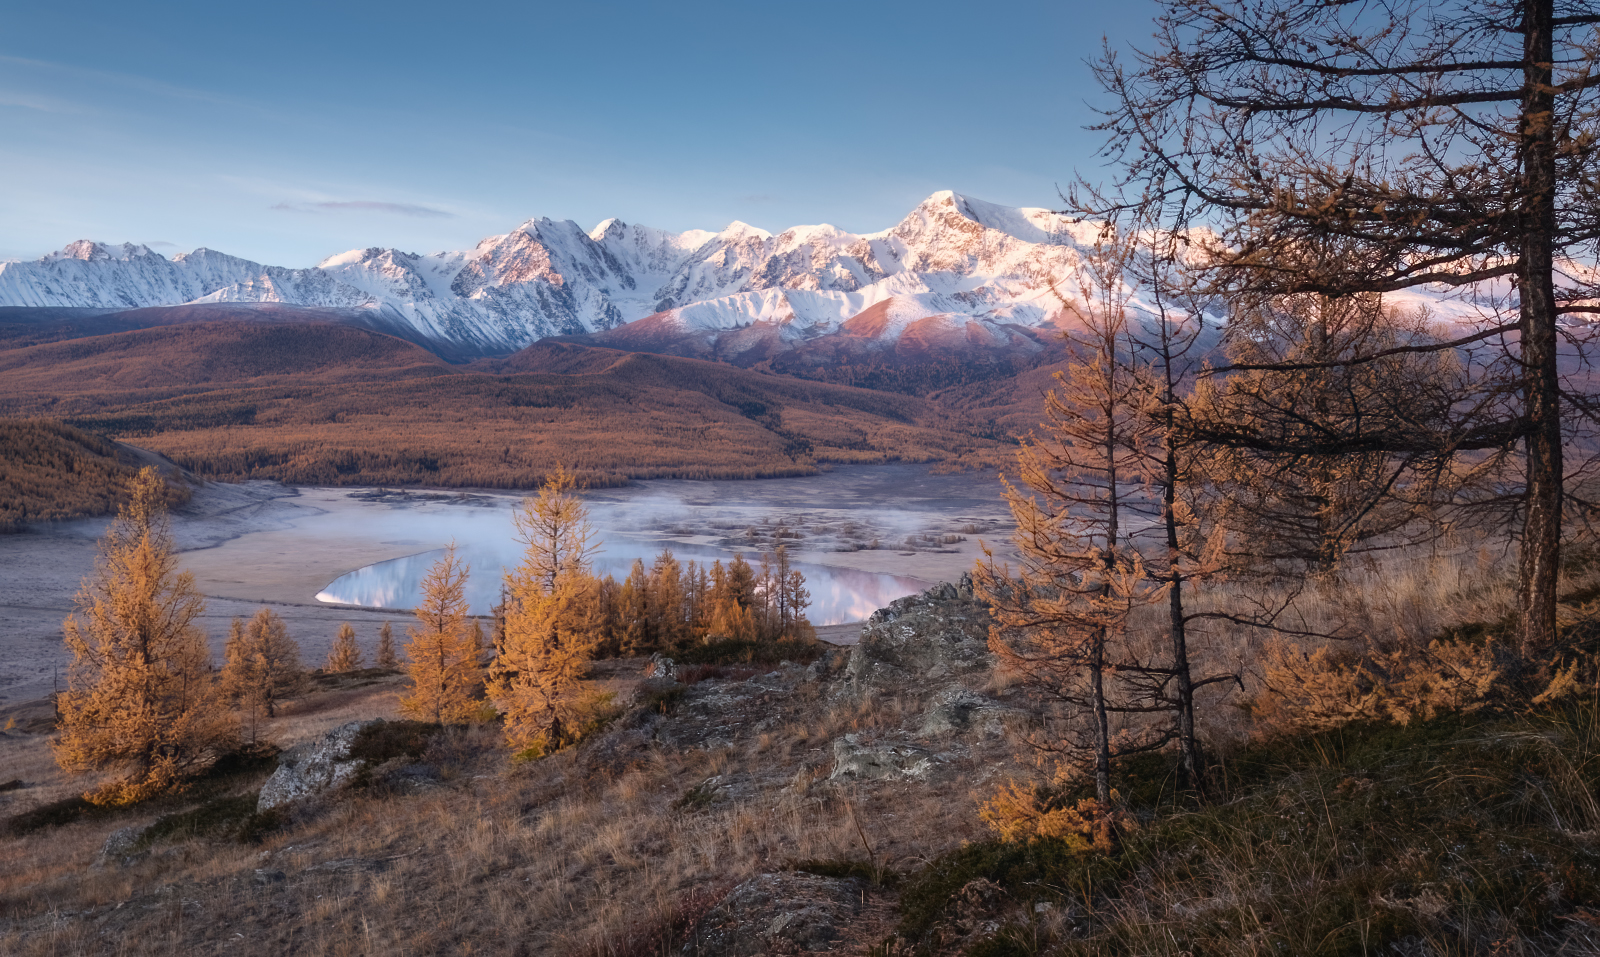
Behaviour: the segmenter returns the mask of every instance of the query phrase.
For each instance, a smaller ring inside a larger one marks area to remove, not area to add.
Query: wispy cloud
[[[155,240],[143,242],[143,245],[153,248],[176,248],[178,244],[168,241]]]
[[[42,95],[10,89],[0,89],[0,107],[9,107],[26,109],[55,114],[73,114],[89,112],[85,108],[71,101],[56,96]]]
[[[142,75],[84,67],[79,65],[0,54],[0,67],[20,77],[31,78],[38,82],[57,84],[64,80],[85,84],[109,85],[113,89],[132,90],[156,96],[236,107],[255,105],[248,100],[157,80]],[[55,108],[53,112],[71,112],[94,111],[85,103],[52,98],[54,102],[66,106]],[[86,94],[94,91],[86,88],[79,91]]]
[[[327,201],[294,203],[282,202],[271,205],[271,209],[284,211],[313,213],[354,211],[359,212],[376,212],[422,218],[454,218],[454,213],[421,205],[389,202],[360,200],[356,201]]]

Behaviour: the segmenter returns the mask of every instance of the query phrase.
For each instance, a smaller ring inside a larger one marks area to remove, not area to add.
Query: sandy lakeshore
[[[393,621],[399,638],[409,617],[404,611],[325,604],[316,597],[332,581],[358,568],[442,547],[475,525],[505,521],[522,495],[508,492],[402,492],[355,488],[292,488],[268,482],[205,485],[172,517],[183,564],[207,599],[206,627],[218,656],[231,619],[268,605],[284,618],[309,664],[321,663],[341,622],[352,622],[363,647],[371,648],[382,621]],[[655,481],[586,493],[600,535],[614,528],[652,544],[759,552],[779,527],[796,561],[931,582],[953,580],[972,567],[980,542],[1006,543],[1010,518],[992,476],[930,475],[924,466],[845,467],[818,476],[754,481]],[[39,525],[25,533],[0,536],[0,710],[50,694],[67,662],[59,630],[83,578],[92,571],[105,518]],[[827,641],[852,642],[859,626],[844,623],[818,629]]]

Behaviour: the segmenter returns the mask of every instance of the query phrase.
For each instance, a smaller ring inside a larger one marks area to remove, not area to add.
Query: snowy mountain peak
[[[593,333],[652,316],[652,328],[720,335],[741,331],[785,341],[839,333],[889,342],[901,336],[961,335],[976,341],[1005,337],[1000,327],[1050,328],[1062,311],[1048,284],[1069,277],[1096,228],[1044,208],[1007,208],[947,190],[930,195],[897,224],[879,233],[855,234],[827,224],[796,226],[776,234],[736,220],[720,231],[671,232],[611,218],[586,231],[571,221],[534,216],[507,233],[484,238],[473,249],[421,255],[377,246],[339,252],[307,270],[268,266],[202,248],[167,260],[143,246],[79,241],[34,263],[0,263],[0,306],[67,306],[118,309],[200,302],[272,303],[357,311],[421,341],[443,343],[468,352],[509,352],[548,335]]]
[[[69,244],[62,249],[45,255],[38,262],[45,263],[62,260],[76,260],[88,262],[101,261],[115,261],[124,262],[148,257],[165,258],[141,244],[106,244],[84,239]]]
[[[628,224],[617,218],[608,218],[600,223],[588,234],[591,239],[598,243],[604,242],[607,236],[625,235],[628,231]]]
[[[741,221],[736,220],[731,222],[714,237],[729,242],[737,242],[749,239],[767,240],[772,238],[772,234],[757,227],[752,226]]]

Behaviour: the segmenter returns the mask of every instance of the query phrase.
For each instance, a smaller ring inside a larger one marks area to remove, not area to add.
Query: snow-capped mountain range
[[[1048,210],[1005,208],[944,190],[930,197],[890,230],[856,235],[827,225],[794,227],[776,235],[736,221],[721,231],[672,233],[611,219],[586,232],[575,222],[535,218],[506,234],[487,238],[471,250],[421,255],[383,248],[352,249],[304,270],[267,266],[203,248],[168,259],[144,246],[77,241],[36,261],[0,263],[0,306],[121,310],[188,304],[280,304],[364,315],[379,327],[411,331],[410,337],[480,354],[508,353],[546,336],[598,333],[647,318],[638,331],[655,336],[734,333],[760,326],[769,340],[797,342],[837,333],[888,341],[938,331],[974,343],[1006,343],[1054,321],[1062,309],[1047,283],[1068,275],[1094,228]]]

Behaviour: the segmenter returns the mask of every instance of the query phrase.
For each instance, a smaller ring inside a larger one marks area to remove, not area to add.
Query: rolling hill
[[[233,321],[158,326],[66,341],[31,344],[0,343],[0,415],[51,416],[80,429],[129,441],[163,454],[204,478],[269,478],[297,484],[403,484],[521,488],[533,486],[559,460],[601,485],[645,477],[751,477],[809,473],[829,463],[899,461],[974,461],[995,455],[1005,444],[984,421],[916,397],[804,380],[689,358],[623,352],[572,343],[539,343],[503,359],[456,366],[395,337],[333,323],[260,323]]]

